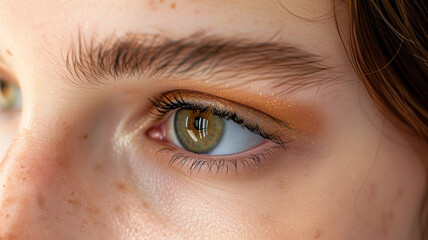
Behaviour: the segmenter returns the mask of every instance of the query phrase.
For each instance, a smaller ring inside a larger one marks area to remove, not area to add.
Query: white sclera
[[[259,135],[249,131],[241,126],[230,120],[225,122],[224,128],[225,126],[224,132],[222,138],[216,147],[212,151],[207,154],[212,155],[228,155],[240,153],[251,149],[259,145],[265,141],[265,139]]]
[[[249,131],[241,126],[230,120],[224,120],[224,130],[223,135],[216,147],[211,151],[204,155],[230,155],[240,153],[251,149],[259,145],[265,141],[265,139],[259,135]],[[174,144],[182,148],[183,148],[179,141],[174,130],[174,126],[175,112],[168,120],[167,124],[168,130],[167,132],[168,134],[167,138]]]

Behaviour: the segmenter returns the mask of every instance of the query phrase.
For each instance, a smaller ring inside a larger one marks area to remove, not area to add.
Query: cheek
[[[370,223],[378,228],[384,236],[391,236],[399,229],[411,229],[416,219],[419,219],[420,210],[422,206],[422,201],[424,198],[426,182],[426,176],[425,169],[418,155],[402,140],[384,138],[376,158],[362,185],[356,198],[356,209],[366,222]]]

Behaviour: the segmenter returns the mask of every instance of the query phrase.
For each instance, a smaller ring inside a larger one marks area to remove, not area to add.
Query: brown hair
[[[349,0],[348,3],[350,36],[349,37],[350,55],[356,71],[369,94],[381,109],[412,129],[428,142],[428,52],[426,48],[428,44],[428,32],[426,28],[428,21],[428,10],[426,1],[391,0]]]
[[[396,122],[403,124],[413,131],[428,143],[428,32],[426,28],[428,21],[428,3],[424,0],[348,0],[349,34],[349,55],[353,63],[355,70],[368,93],[382,111],[388,116],[392,116]],[[428,240],[428,218],[421,209],[421,223],[423,231],[423,238]],[[427,196],[424,207],[428,206]]]

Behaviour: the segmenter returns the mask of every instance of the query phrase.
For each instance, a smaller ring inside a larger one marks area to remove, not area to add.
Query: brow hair
[[[178,78],[183,79],[196,78],[202,80],[217,78],[227,82],[244,77],[246,82],[266,80],[270,80],[270,86],[277,87],[286,83],[295,86],[308,85],[325,80],[325,75],[333,69],[323,63],[324,59],[315,54],[309,53],[299,48],[269,41],[265,42],[255,42],[251,40],[239,38],[224,38],[197,33],[184,38],[174,39],[159,35],[137,34],[130,33],[120,37],[109,37],[98,43],[93,39],[87,42],[79,33],[77,44],[73,44],[65,56],[65,64],[68,74],[63,75],[66,81],[76,85],[97,85],[108,84],[112,79],[116,81],[122,77],[151,78]]]

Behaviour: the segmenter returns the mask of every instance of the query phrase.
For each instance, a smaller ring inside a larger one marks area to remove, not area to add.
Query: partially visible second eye
[[[231,120],[226,120],[208,111],[194,110],[186,110],[182,109],[176,111],[166,122],[166,127],[167,139],[172,143],[186,150],[197,154],[218,155],[230,155],[240,153],[251,149],[260,145],[266,141],[266,139],[257,134],[253,133]]]
[[[18,86],[12,84],[0,79],[0,111],[16,110],[21,108],[22,107],[22,103],[21,92]]]

